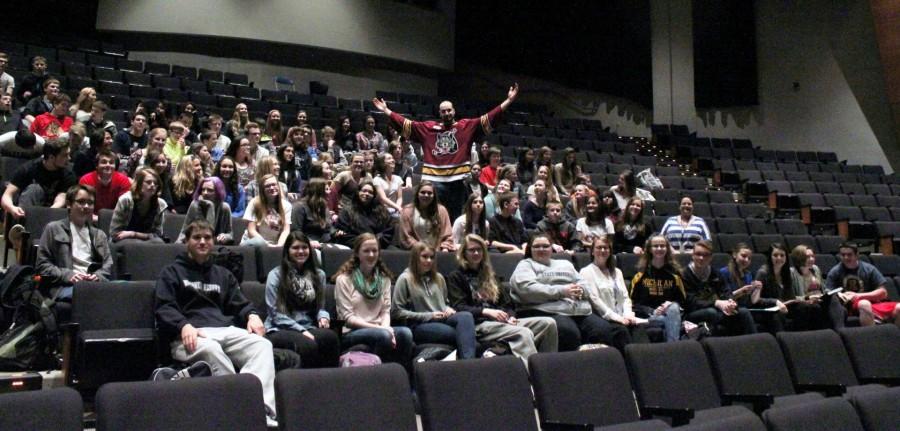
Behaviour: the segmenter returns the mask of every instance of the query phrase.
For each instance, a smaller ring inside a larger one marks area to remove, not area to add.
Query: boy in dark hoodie
[[[544,217],[537,225],[537,231],[547,234],[551,240],[554,254],[563,252],[571,254],[581,249],[581,243],[576,237],[576,232],[575,225],[563,218],[563,207],[560,201],[551,201],[546,204],[546,213]]]
[[[156,284],[156,317],[159,331],[173,339],[170,346],[173,359],[190,364],[202,360],[210,364],[214,375],[234,374],[237,368],[243,373],[253,374],[259,378],[262,384],[267,421],[271,427],[275,423],[274,366],[272,345],[265,337],[264,324],[250,302],[244,296],[235,277],[225,268],[214,264],[210,258],[214,240],[213,229],[206,220],[197,220],[188,225],[185,232],[187,239],[187,252],[178,256],[175,262],[162,270]],[[236,321],[245,323],[246,329],[235,326]]]

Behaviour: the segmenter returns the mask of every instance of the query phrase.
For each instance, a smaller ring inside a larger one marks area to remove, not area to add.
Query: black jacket
[[[498,283],[499,295],[497,301],[491,302],[475,298],[473,294],[473,288],[469,281],[469,277],[477,277],[477,273],[459,268],[451,273],[446,279],[450,305],[457,311],[467,311],[471,313],[475,319],[476,324],[486,321],[493,320],[483,315],[483,309],[499,309],[504,311],[511,317],[515,316],[514,305],[509,295],[508,290],[504,288]]]
[[[237,280],[226,268],[214,264],[209,260],[203,264],[199,264],[184,253],[176,257],[176,262],[162,269],[156,284],[156,316],[158,329],[165,335],[177,336],[185,325],[189,323],[197,328],[210,327],[244,326],[249,315],[256,313],[255,309],[242,293]]]

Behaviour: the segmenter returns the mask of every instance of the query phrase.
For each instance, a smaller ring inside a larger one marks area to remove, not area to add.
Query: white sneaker
[[[279,425],[276,419],[268,416],[266,418],[266,424],[267,428],[273,429],[277,429]]]

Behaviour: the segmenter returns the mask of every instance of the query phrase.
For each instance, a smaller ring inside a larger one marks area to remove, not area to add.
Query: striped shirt
[[[669,242],[671,246],[676,252],[683,253],[692,252],[695,243],[701,240],[711,240],[711,233],[705,222],[702,218],[695,216],[691,216],[686,226],[681,224],[681,216],[671,216],[663,226],[660,232]]]

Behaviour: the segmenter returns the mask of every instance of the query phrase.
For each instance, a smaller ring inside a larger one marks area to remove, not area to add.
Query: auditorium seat
[[[268,310],[265,297],[266,293],[266,286],[264,283],[253,281],[245,281],[240,283],[240,288],[245,297],[252,303],[260,318],[264,323],[268,315]]]
[[[785,243],[784,244],[787,248],[788,254],[790,254],[790,251],[799,245],[803,245],[806,246],[814,251],[816,250],[816,239],[812,235],[804,234],[786,234],[788,235],[783,235]]]
[[[740,217],[740,215],[737,204],[731,203],[711,203],[710,206],[711,212],[713,217],[720,218],[736,218]]]
[[[82,423],[83,405],[82,398],[76,390],[66,387],[49,389],[15,392],[0,394],[0,429],[9,430],[43,430],[66,431],[81,431],[83,427]]]
[[[119,278],[136,281],[145,280],[156,280],[159,276],[160,271],[167,265],[173,262],[176,256],[186,250],[184,244],[163,244],[134,243],[125,245],[113,244],[113,251],[119,253],[119,259],[117,270]]]
[[[415,363],[415,374],[416,388],[421,407],[422,427],[424,431],[452,430],[457,431],[494,429],[523,430],[538,430],[532,399],[532,393],[526,368],[521,360],[513,356],[500,356],[488,360],[444,361],[428,361]]]
[[[115,68],[123,71],[138,72],[144,72],[144,63],[140,61],[135,60],[131,60],[124,58],[115,58]]]
[[[417,427],[415,413],[406,372],[399,364],[386,364],[373,367],[286,370],[279,373],[276,379],[276,400],[281,430],[355,430],[374,429],[415,431]]]
[[[730,337],[708,337],[702,341],[721,395],[723,399],[738,402],[751,403],[758,414],[771,407],[777,408],[823,398],[818,393],[795,394],[788,369],[776,340],[770,333],[760,333]]]
[[[789,368],[794,386],[798,391],[811,391],[822,392],[829,396],[833,396],[845,394],[853,395],[857,393],[885,389],[883,385],[869,384],[861,385],[855,374],[850,360],[839,335],[831,330],[818,330],[799,332],[780,332],[776,335]],[[808,364],[818,364],[812,367]]]
[[[893,219],[888,208],[876,206],[873,201],[873,206],[861,206],[861,210],[863,214],[863,219],[869,221],[893,221]]]
[[[530,356],[528,361],[539,415],[543,429],[550,430],[576,424],[598,427],[628,423],[628,429],[644,429],[648,430],[667,429],[668,425],[658,419],[641,422],[632,391],[624,361],[620,353],[614,349],[597,349],[587,351],[573,352],[541,353]]]
[[[880,383],[892,386],[900,386],[900,328],[891,324],[885,324],[866,327],[843,328],[838,331],[845,347],[859,381],[865,383]]]
[[[224,77],[225,83],[229,84],[242,86],[246,86],[250,85],[248,75],[239,73],[225,72]]]
[[[81,390],[93,390],[108,382],[147,380],[158,363],[158,356],[154,314],[155,294],[155,283],[151,281],[139,282],[79,282],[73,288],[71,318],[72,325],[66,327],[64,341],[66,355],[62,358],[65,383]]]
[[[894,431],[900,428],[900,409],[897,408],[897,402],[900,397],[900,387],[896,387],[882,392],[859,394],[850,399],[866,431]]]
[[[96,395],[97,431],[123,430],[142,431],[170,430],[175,431],[217,431],[226,429],[256,431],[266,431],[266,421],[261,384],[258,378],[248,373],[222,376],[188,379],[171,382],[144,382],[110,383],[100,388]],[[152,407],[152,414],[148,414],[148,407]]]
[[[767,425],[769,431],[829,431],[833,430],[852,431],[863,431],[864,429],[856,412],[849,402],[842,399],[832,398],[779,409],[772,409],[763,413],[763,418]]]
[[[740,406],[723,406],[711,371],[702,347],[697,341],[680,341],[676,342],[649,344],[630,344],[625,347],[625,356],[639,407],[644,419],[659,415],[671,417],[673,427],[689,423],[700,423],[731,416],[753,415],[748,409]]]

